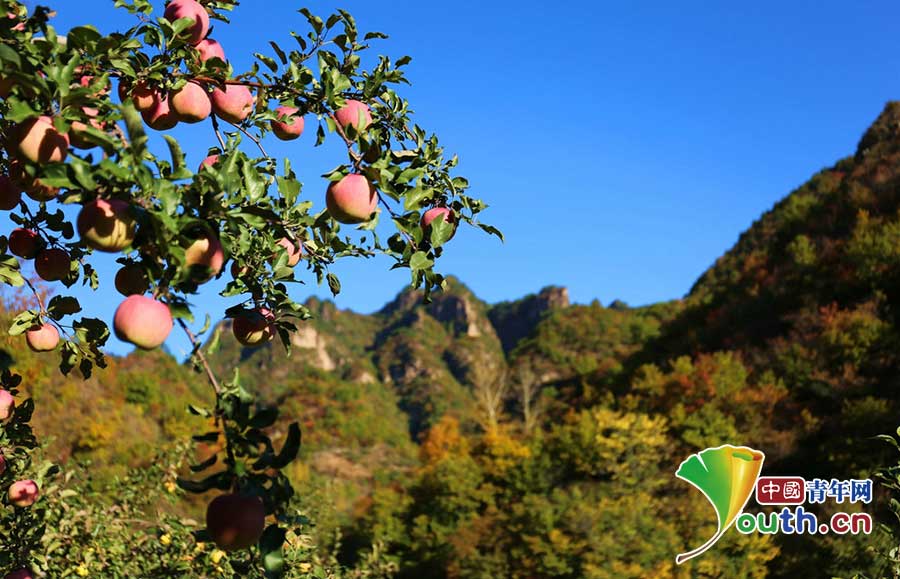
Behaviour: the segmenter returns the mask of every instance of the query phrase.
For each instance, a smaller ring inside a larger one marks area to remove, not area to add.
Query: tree
[[[221,295],[240,300],[225,312],[242,344],[257,345],[277,337],[290,349],[290,333],[311,314],[289,296],[288,285],[313,276],[337,295],[342,286],[329,267],[341,258],[386,255],[411,274],[411,285],[429,294],[445,282],[434,266],[461,222],[500,236],[497,230],[476,220],[486,204],[466,195],[468,181],[452,174],[458,158],[446,157],[438,139],[411,121],[408,103],[394,89],[407,82],[402,69],[411,59],[368,58],[370,43],[386,36],[376,32],[361,35],[352,16],[343,10],[324,20],[301,8],[310,30],[294,34],[292,50],[271,41],[272,54],[256,54],[253,69],[236,75],[222,46],[209,37],[210,20],[226,23],[237,0],[171,0],[165,6],[145,0],[114,1],[136,19],[130,30],[104,35],[91,25],[75,27],[62,36],[52,27],[53,10],[39,6],[31,13],[17,0],[1,0],[9,18],[0,19],[0,133],[5,148],[0,161],[0,204],[18,228],[0,238],[0,279],[6,285],[31,288],[39,306],[17,314],[8,332],[14,336],[49,327],[59,333],[59,369],[86,377],[106,364],[102,350],[111,332],[107,321],[80,317],[78,299],[61,293],[49,300],[21,274],[22,263],[34,259],[34,269],[47,282],[69,288],[78,283],[97,289],[101,282],[92,262],[97,252],[117,254],[122,266],[115,285],[126,297],[113,318],[117,336],[147,350],[160,346],[176,324],[193,343],[191,362],[216,392],[213,407],[189,409],[211,426],[193,440],[216,450],[191,470],[203,478],[179,478],[180,487],[199,494],[215,489],[262,501],[268,522],[250,556],[233,564],[243,576],[280,576],[286,567],[281,552],[286,534],[296,522],[284,508],[293,491],[282,469],[296,457],[300,443],[300,427],[292,423],[278,449],[266,430],[278,417],[278,409],[259,407],[237,377],[225,381],[214,373],[205,357],[223,338],[208,320],[196,325],[189,300],[228,268],[233,278]],[[39,488],[59,470],[51,465],[33,466],[33,451],[38,445],[28,426],[34,404],[17,400],[20,377],[6,372],[1,383],[11,401],[0,432],[5,473],[0,472],[0,491],[17,479],[34,478]],[[324,181],[305,196],[289,160],[276,160],[265,151],[267,138],[297,139],[309,124],[317,147],[335,141],[347,151],[348,162],[324,172]],[[0,510],[0,571],[40,566],[41,501],[34,506]],[[195,172],[189,169],[178,140],[164,133],[169,151],[162,157],[148,145],[147,129],[165,132],[180,123],[199,123],[211,140],[207,158]],[[385,239],[377,223],[387,215],[392,229]],[[325,201],[327,209],[314,214],[312,197]],[[76,219],[61,207],[81,206]]]
[[[538,375],[530,362],[524,362],[515,367],[515,384],[518,395],[518,401],[521,408],[524,433],[529,434],[538,426],[542,410],[542,406],[540,398],[542,384]]]

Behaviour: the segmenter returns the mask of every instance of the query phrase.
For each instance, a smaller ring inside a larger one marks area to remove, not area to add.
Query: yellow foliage
[[[485,471],[492,474],[501,476],[513,467],[531,456],[530,448],[517,439],[513,438],[502,425],[489,430],[481,437],[479,446],[480,456],[485,465]]]
[[[468,442],[461,434],[458,420],[451,416],[445,415],[429,430],[422,443],[420,450],[420,458],[424,464],[433,464],[450,455],[462,455],[468,453]]]

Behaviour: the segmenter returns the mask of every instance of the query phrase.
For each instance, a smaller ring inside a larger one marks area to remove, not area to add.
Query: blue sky
[[[624,300],[635,305],[684,296],[694,281],[760,214],[818,170],[853,152],[860,136],[889,99],[900,96],[900,38],[894,29],[900,10],[888,1],[832,2],[615,2],[560,1],[551,5],[538,1],[352,2],[313,2],[309,8],[323,16],[339,5],[354,14],[362,31],[384,31],[392,37],[376,45],[377,53],[414,56],[407,73],[414,86],[404,90],[421,125],[439,134],[447,149],[461,157],[460,173],[470,178],[474,193],[491,204],[484,220],[500,227],[508,237],[505,245],[474,230],[459,232],[442,259],[442,271],[457,275],[488,302],[513,299],[551,284],[567,285],[575,302]],[[217,24],[215,33],[238,72],[248,68],[253,51],[268,52],[268,38],[290,45],[289,30],[305,31],[304,18],[294,11],[302,2],[245,2],[234,12],[232,25]],[[408,282],[405,272],[387,272],[387,261],[355,261],[337,268],[345,287],[337,305],[366,313],[378,309]],[[268,152],[289,157],[305,182],[304,195],[322,206],[325,190],[320,175],[342,160],[334,150],[314,150],[308,134],[292,144],[271,143]],[[129,26],[127,13],[112,10],[113,0],[57,0],[59,30],[90,22],[106,33]],[[110,320],[119,298],[112,288],[113,266],[100,265],[106,290],[79,293],[87,313]],[[212,133],[204,126],[176,132],[194,163],[212,143]],[[221,283],[211,283],[196,308],[217,318],[230,302],[213,297]],[[328,293],[311,282],[294,290],[296,299]],[[186,351],[186,341],[175,331],[167,346],[178,356]],[[112,339],[109,351],[123,354],[128,348]]]

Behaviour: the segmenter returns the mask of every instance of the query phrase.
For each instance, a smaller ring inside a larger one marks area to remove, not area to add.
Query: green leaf
[[[277,72],[279,67],[273,58],[264,55],[260,53],[254,53],[255,57],[264,64],[273,72]]]
[[[32,310],[28,310],[17,315],[13,320],[8,331],[10,336],[17,336],[22,334],[37,324],[40,318],[39,312]]]
[[[433,189],[429,188],[424,189],[420,187],[417,187],[405,193],[404,204],[404,209],[407,211],[412,211],[417,210],[422,206],[422,202],[433,195],[434,191]]]
[[[84,161],[76,157],[72,157],[69,164],[74,174],[76,181],[80,187],[86,190],[97,190],[97,185],[93,178],[91,165]]]
[[[4,283],[13,287],[21,287],[26,283],[20,272],[20,266],[18,260],[13,256],[4,254],[0,256],[0,282]]]
[[[288,61],[284,51],[281,49],[277,43],[273,41],[269,41],[269,43],[275,51],[281,61],[282,65],[287,65]]]
[[[201,472],[215,465],[218,459],[217,455],[213,454],[210,458],[198,464],[194,465],[190,465],[189,467],[192,472]]]
[[[430,223],[430,242],[433,247],[440,247],[446,243],[454,233],[455,225],[442,218],[437,218]]]
[[[422,270],[427,269],[433,266],[434,262],[428,258],[426,252],[419,251],[414,253],[410,259],[409,265],[412,270]]]
[[[21,59],[18,53],[11,47],[5,44],[0,44],[0,63],[12,63],[16,69],[21,68]]]
[[[479,223],[478,226],[480,228],[484,231],[490,234],[497,236],[501,241],[505,241],[504,235],[495,227],[490,225]]]
[[[276,524],[272,524],[264,532],[260,540],[260,550],[267,579],[274,579],[282,576],[285,564],[283,552],[283,548],[286,537],[286,531]]]
[[[279,413],[276,408],[263,408],[255,414],[248,424],[251,428],[266,428],[273,425],[277,419]]]
[[[206,349],[207,355],[214,355],[218,350],[220,346],[221,342],[221,335],[222,333],[221,326],[217,326],[213,333],[212,339],[210,341]]]
[[[328,273],[326,277],[329,288],[333,295],[336,296],[341,292],[341,284],[337,276],[332,273]]]
[[[67,43],[68,47],[78,50],[82,50],[90,47],[90,45],[97,43],[103,36],[92,26],[76,26],[70,30],[66,35]]]
[[[225,491],[230,489],[233,481],[233,474],[227,471],[223,471],[212,475],[200,481],[194,481],[180,477],[176,478],[176,482],[179,487],[188,492],[199,494],[203,493],[214,488]]]
[[[282,469],[295,459],[299,452],[301,444],[301,431],[297,422],[290,423],[287,436],[282,449],[272,462],[271,467],[277,469]]]
[[[193,323],[194,320],[193,315],[188,305],[183,302],[173,302],[168,304],[170,310],[172,315],[173,319],[183,319],[189,323]]]
[[[210,417],[211,413],[207,409],[201,408],[192,404],[188,404],[188,410],[191,414],[203,417]]]
[[[48,312],[53,319],[58,321],[67,315],[79,313],[82,309],[77,299],[70,296],[54,296],[50,301],[47,308]]]
[[[213,443],[218,441],[220,434],[218,431],[214,431],[198,435],[193,435],[192,438],[195,442],[208,443]]]
[[[185,179],[191,177],[192,173],[187,168],[185,162],[185,156],[177,140],[167,133],[164,137],[169,149],[172,161],[172,165],[169,177],[173,179]]]
[[[33,108],[30,103],[13,98],[7,100],[10,109],[4,114],[4,119],[16,123],[20,123],[28,119],[39,116],[38,112]]]

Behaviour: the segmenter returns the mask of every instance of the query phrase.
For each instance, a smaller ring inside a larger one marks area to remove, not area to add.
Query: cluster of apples
[[[349,224],[359,224],[370,220],[377,207],[379,198],[376,188],[366,176],[354,172],[330,184],[326,192],[326,206],[331,217],[340,223]],[[350,99],[345,105],[336,111],[334,116],[338,124],[345,132],[352,126],[358,134],[366,130],[373,122],[371,111],[365,103]],[[422,215],[420,226],[428,231],[434,219],[441,219],[455,227],[457,221],[454,212],[447,207],[439,206],[428,210]]]
[[[255,107],[256,98],[247,86],[237,83],[210,87],[193,78],[176,90],[165,93],[140,80],[131,86],[123,82],[118,86],[122,102],[130,98],[150,128],[168,131],[180,122],[197,123],[213,114],[236,125],[247,119]],[[23,192],[36,201],[47,202],[56,197],[60,191],[28,175],[21,165],[22,161],[37,164],[65,162],[70,147],[89,148],[93,145],[81,137],[86,123],[73,123],[68,134],[59,132],[50,116],[41,116],[24,122],[13,131],[11,146],[19,159],[12,162],[9,175],[0,177],[0,209],[10,210],[17,206]],[[150,288],[146,276],[140,266],[128,265],[116,274],[116,288],[127,297],[116,312],[113,326],[118,337],[144,349],[154,349],[163,343],[174,325],[165,304],[143,295]],[[115,199],[98,199],[85,205],[78,218],[78,229],[85,244],[99,251],[118,252],[130,246],[134,236],[134,223],[128,203]],[[329,185],[326,192],[326,206],[331,217],[340,223],[356,224],[368,221],[376,211],[379,198],[376,188],[364,174],[352,173]],[[33,259],[36,273],[46,281],[64,280],[70,273],[70,256],[63,248],[48,246],[37,232],[19,227],[9,237],[10,252],[24,259]],[[195,0],[172,0],[165,8],[164,17],[173,22],[185,17],[193,21],[184,34],[203,62],[213,58],[226,61],[222,44],[208,37],[210,22],[206,8]],[[207,281],[220,272],[225,259],[221,244],[212,233],[198,237],[186,252],[186,266],[198,271],[198,282]],[[256,346],[272,339],[275,334],[273,313],[260,309],[239,314],[232,326],[236,338],[244,345]],[[364,132],[373,122],[371,111],[365,103],[351,99],[333,115],[344,132],[353,127],[356,133]],[[272,132],[281,140],[294,140],[302,135],[305,122],[297,107],[280,106],[275,111],[279,119],[271,121]],[[39,325],[25,333],[28,345],[37,351],[48,351],[57,348],[60,336],[55,326]],[[426,230],[435,219],[442,219],[455,226],[455,214],[447,207],[435,207],[422,214],[421,226]],[[289,265],[296,265],[302,254],[302,245],[283,238],[280,242],[290,256]],[[92,118],[98,115],[97,109],[82,107],[90,125],[101,128]],[[92,85],[93,76],[81,75],[78,82],[84,87]],[[200,166],[214,166],[219,156],[211,155]]]
[[[123,103],[129,98],[150,128],[166,132],[180,123],[199,123],[212,115],[236,125],[245,121],[256,107],[256,97],[246,85],[235,81],[219,87],[194,77],[175,90],[163,91],[142,80],[119,84],[119,95]],[[24,121],[11,132],[7,146],[14,157],[8,175],[0,176],[0,210],[11,210],[19,205],[23,193],[35,201],[50,202],[60,191],[29,175],[23,164],[65,163],[70,147],[89,149],[94,145],[83,135],[88,126],[106,129],[97,119],[99,110],[82,106],[86,122],[73,122],[68,133],[58,131],[51,116],[44,115]],[[161,347],[175,325],[167,304],[146,294],[152,289],[142,266],[128,263],[115,274],[115,288],[126,297],[114,313],[113,328],[118,338],[145,350]],[[117,198],[99,198],[84,202],[75,224],[82,243],[97,252],[118,253],[131,249],[138,225],[131,204]],[[235,493],[218,496],[207,507],[207,527],[216,544],[224,550],[244,549],[258,542],[265,525],[265,506],[259,497]],[[374,184],[363,174],[351,173],[328,185],[325,198],[328,213],[338,223],[357,224],[371,220],[380,199]],[[34,269],[43,280],[51,282],[68,278],[72,265],[69,252],[48,242],[36,231],[20,227],[9,235],[9,251],[22,259],[34,260]],[[222,45],[208,36],[210,23],[206,9],[197,0],[170,0],[163,15],[171,23],[184,17],[194,21],[185,34],[201,61],[227,60]],[[193,232],[185,252],[185,264],[194,283],[204,283],[219,275],[226,261],[223,245],[213,231]],[[245,309],[232,320],[232,333],[241,344],[254,348],[273,340],[276,334],[275,314],[265,308]],[[269,123],[274,136],[287,142],[299,138],[304,132],[304,119],[298,108],[284,105],[275,109],[277,118]],[[333,115],[345,135],[352,126],[357,135],[367,130],[374,120],[367,104],[351,99]],[[55,324],[40,322],[25,333],[29,348],[41,352],[57,349],[61,337]],[[9,504],[24,508],[36,502],[40,491],[33,480],[15,482],[8,491]],[[422,214],[421,225],[426,231],[437,218],[456,226],[456,214],[447,207],[433,207]],[[284,238],[277,243],[287,254],[290,268],[298,264],[304,254],[302,242]],[[9,392],[0,390],[0,422],[12,416],[13,400]],[[247,272],[235,261],[230,270],[236,279]],[[79,77],[81,87],[91,86],[94,77],[86,74]],[[200,166],[216,166],[218,155],[210,155]],[[19,579],[31,578],[30,572],[23,570],[12,575]],[[0,454],[0,475],[7,466]]]
[[[33,505],[39,499],[40,491],[38,484],[33,479],[24,479],[13,482],[8,489],[6,494],[7,502],[15,508],[24,509]],[[0,388],[0,425],[12,418],[15,407],[14,396],[8,391]],[[29,569],[21,569],[5,575],[5,579],[34,579]],[[5,473],[7,466],[6,458],[0,452],[0,477]]]
[[[192,124],[204,121],[212,114],[233,124],[239,124],[248,118],[256,106],[256,98],[247,86],[236,82],[227,84],[222,88],[215,86],[211,87],[196,79],[191,79],[181,87],[168,93],[155,90],[142,80],[131,86],[121,82],[119,86],[119,95],[123,103],[130,98],[146,123],[153,129],[163,131],[172,129],[180,122]],[[174,0],[165,7],[164,18],[173,22],[182,18],[193,20],[193,24],[185,32],[188,41],[196,50],[200,61],[205,62],[214,58],[226,62],[225,50],[220,43],[208,36],[210,21],[206,9],[195,0]],[[304,118],[296,115],[300,109],[283,106],[275,110],[280,119],[271,122],[273,133],[280,139],[291,140],[298,138],[304,130]]]
[[[38,486],[36,482],[30,479],[15,481],[9,488],[7,492],[7,499],[10,504],[16,507],[23,508],[29,507],[36,502],[40,494]],[[6,390],[0,389],[0,424],[9,420],[13,415],[15,404],[14,398],[10,392]],[[6,458],[0,453],[0,476],[6,471]]]

